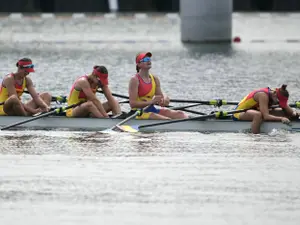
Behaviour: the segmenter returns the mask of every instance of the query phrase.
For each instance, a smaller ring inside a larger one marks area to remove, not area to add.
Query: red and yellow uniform
[[[236,110],[245,109],[256,109],[256,111],[259,107],[259,106],[258,102],[254,99],[254,95],[259,92],[263,92],[266,93],[271,99],[270,94],[271,90],[268,86],[267,88],[263,88],[258,90],[255,90],[250,93],[241,100],[236,108]],[[241,113],[237,113],[233,115],[233,120],[239,120],[240,114]]]
[[[156,83],[153,75],[151,73],[150,75],[151,81],[148,83],[145,82],[139,75],[140,74],[136,74],[136,78],[137,77],[139,81],[138,92],[138,96],[137,101],[150,101],[154,97],[156,90]],[[149,117],[151,113],[155,113],[157,114],[161,111],[154,106],[152,106],[145,110],[141,116],[138,116],[135,118],[140,119],[149,119]],[[132,110],[134,111],[138,109],[134,108]]]
[[[19,85],[16,81],[15,84],[15,88],[19,99],[21,99],[21,97],[26,87],[26,79],[24,78],[21,85]],[[4,102],[9,98],[7,88],[3,86],[3,80],[0,86],[0,102]],[[3,109],[3,105],[0,105],[0,115],[6,115],[6,114]],[[12,76],[13,78],[14,74],[12,73],[6,76]]]
[[[82,90],[80,91],[75,89],[76,83],[79,79],[83,78],[88,79],[88,76],[86,75],[79,77],[74,83],[72,86],[70,93],[67,100],[67,104],[69,105],[76,104],[82,101],[87,101],[87,98],[85,94]],[[66,116],[68,117],[72,117],[72,108],[66,111]],[[96,89],[92,89],[91,87],[93,93],[96,94],[97,88]]]

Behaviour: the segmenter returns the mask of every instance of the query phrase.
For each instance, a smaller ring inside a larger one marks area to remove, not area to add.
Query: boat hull
[[[20,128],[27,129],[44,129],[75,130],[96,131],[100,131],[109,128],[122,121],[122,119],[108,119],[104,118],[100,119],[96,118],[71,118],[60,116],[51,116],[49,117],[41,118],[18,126],[12,129]],[[251,122],[245,121],[233,121],[229,119],[223,120],[216,120],[215,119],[202,121],[198,120],[194,120],[177,123],[173,123],[164,125],[155,126],[139,129],[143,132],[171,132],[175,131],[182,132],[249,132],[250,130]],[[279,122],[264,122],[261,127],[261,133],[270,133],[273,129],[284,130],[295,132],[300,131],[300,121],[294,121],[291,126],[286,125]],[[8,116],[0,116],[0,125],[1,127],[5,126],[28,119],[31,117]],[[136,120],[134,119],[127,122],[126,125],[134,125],[151,124],[159,122],[158,120]]]

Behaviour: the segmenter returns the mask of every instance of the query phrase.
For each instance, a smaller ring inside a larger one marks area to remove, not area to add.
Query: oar
[[[105,132],[104,133],[116,130],[123,131],[127,131],[128,129],[128,128],[125,130],[121,127],[123,124],[139,115],[140,114],[145,110],[146,110],[151,106],[153,105],[149,105],[140,110],[137,110],[135,113],[123,120],[112,127],[101,132]]]
[[[77,106],[83,103],[84,102],[80,102],[75,104],[74,104],[64,107],[60,107],[53,110],[49,112],[41,114],[37,116],[32,117],[32,118],[21,121],[13,124],[2,127],[0,130],[6,130],[13,127],[23,124],[46,117],[50,115],[58,114],[65,111],[66,110]]]
[[[66,103],[67,101],[67,96],[52,96],[52,97],[51,101],[55,102]],[[25,90],[24,93],[29,94],[29,92]]]
[[[184,111],[189,112],[200,115],[206,115],[206,113],[204,113],[192,110],[187,110],[187,108],[198,106],[198,105],[202,105],[202,103],[198,103],[194,104],[185,106],[173,107],[169,107],[170,109],[175,110],[180,110]]]
[[[112,96],[126,99],[129,99],[129,97],[124,95],[113,93],[112,92]],[[98,93],[104,94],[105,93],[101,90],[97,90]]]
[[[119,127],[124,131],[131,132],[137,132],[142,128],[150,127],[176,123],[194,120],[203,120],[209,118],[217,118],[233,114],[238,113],[244,112],[248,110],[249,109],[244,109],[240,110],[236,110],[232,111],[225,112],[227,111],[219,111],[212,114],[205,115],[189,118],[183,119],[169,120],[161,122],[159,122],[151,124],[139,125],[133,126],[125,125]]]
[[[299,108],[300,108],[300,101],[297,101],[293,104],[289,104],[290,107]]]
[[[197,100],[192,100],[176,99],[170,99],[170,102],[179,103],[200,103],[204,105],[212,105],[216,106],[229,105],[237,105],[240,103],[238,102],[229,102],[225,100],[220,99],[216,99],[207,101]]]
[[[192,110],[186,109],[182,109],[182,111],[183,111],[195,114],[202,115],[207,115],[204,113]],[[129,99],[129,97],[124,95],[113,93],[112,92],[112,96],[126,99]],[[96,91],[99,93],[104,94],[103,91],[99,90]],[[167,108],[172,108],[172,106],[167,106]]]
[[[1,102],[0,105],[4,105],[5,102]]]

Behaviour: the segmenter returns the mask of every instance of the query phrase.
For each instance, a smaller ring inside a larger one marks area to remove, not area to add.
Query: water
[[[299,224],[300,220],[299,141],[299,135],[276,131],[266,135],[230,134],[173,133],[94,135],[88,132],[46,131],[2,131],[0,137],[0,224],[9,224],[148,224]],[[233,36],[240,35],[243,43],[231,45],[207,45],[203,46],[183,45],[179,42],[179,20],[160,17],[136,20],[132,18],[120,19],[27,19],[15,21],[1,18],[0,51],[2,61],[1,74],[16,70],[14,65],[18,58],[27,56],[33,59],[37,72],[31,76],[38,91],[50,91],[54,94],[67,94],[74,79],[87,72],[97,63],[108,66],[110,87],[114,93],[127,94],[128,80],[135,71],[134,60],[136,52],[143,50],[153,51],[153,73],[158,74],[161,80],[163,90],[172,97],[207,100],[218,97],[232,101],[237,101],[254,88],[279,85],[286,82],[291,93],[291,102],[300,99],[299,88],[299,74],[300,45],[296,43],[287,43],[286,39],[300,39],[298,24],[299,14],[235,14],[233,24]],[[209,112],[212,107],[197,107],[198,111]],[[252,43],[263,38],[266,43]],[[127,110],[128,106],[123,104],[122,109]]]

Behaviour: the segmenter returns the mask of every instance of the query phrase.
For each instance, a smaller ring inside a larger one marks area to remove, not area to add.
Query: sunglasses
[[[31,64],[27,65],[23,65],[20,67],[25,68],[34,68],[34,64]]]
[[[141,58],[140,62],[150,62],[151,60],[151,58],[150,57],[146,57],[142,59]]]

